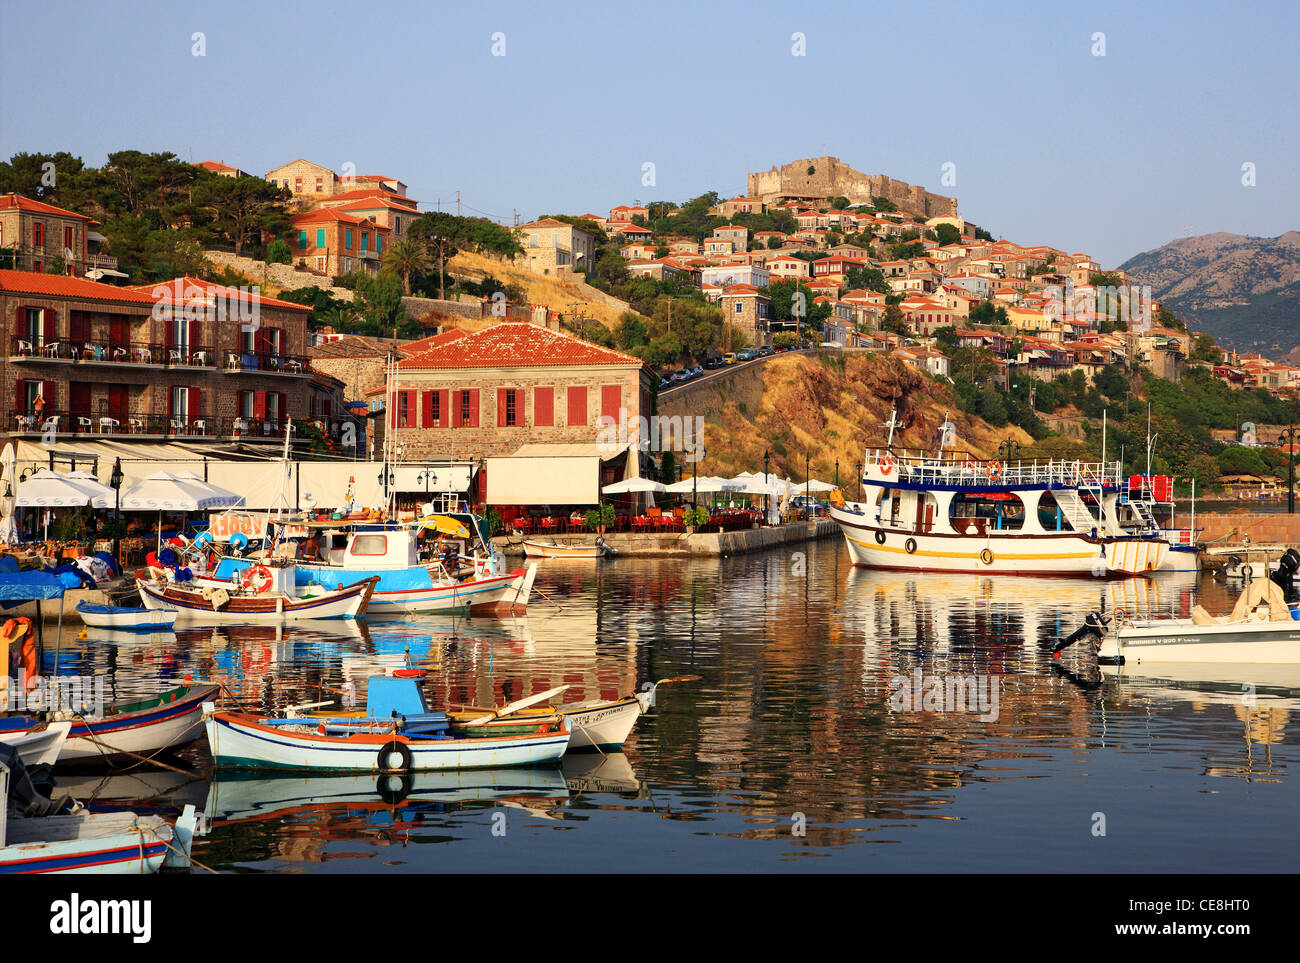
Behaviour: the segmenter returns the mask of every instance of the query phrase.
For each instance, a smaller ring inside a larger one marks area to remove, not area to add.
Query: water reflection
[[[376,859],[418,871],[566,866],[571,869],[769,869],[832,858],[845,868],[950,869],[1045,869],[1065,860],[1078,869],[1194,868],[1220,826],[1232,824],[1238,846],[1218,853],[1223,868],[1278,869],[1293,840],[1300,805],[1288,774],[1297,756],[1294,716],[1300,684],[1292,671],[1251,668],[1214,680],[1101,672],[1080,650],[1053,661],[1050,646],[1094,609],[1185,615],[1197,603],[1218,614],[1232,607],[1236,589],[1192,574],[1119,582],[906,574],[852,569],[840,542],[829,540],[784,551],[722,559],[666,560],[620,558],[603,564],[542,565],[528,616],[512,620],[431,618],[406,622],[279,628],[224,626],[145,638],[96,633],[64,644],[63,671],[105,671],[119,697],[152,694],[185,677],[218,681],[245,707],[268,711],[301,702],[364,700],[366,677],[409,659],[430,670],[426,691],[433,705],[502,703],[563,684],[572,700],[626,695],[646,680],[700,674],[702,682],[660,689],[659,706],[639,722],[623,754],[567,756],[562,770],[426,775],[381,784],[373,777],[203,778],[198,785],[216,828],[195,855],[216,868],[269,870],[370,869]],[[980,677],[997,683],[997,717],[892,704],[895,679]],[[1153,820],[1158,829],[1106,848],[1075,829],[1102,801],[1132,834]],[[185,754],[187,765],[206,772],[202,743]],[[506,814],[509,846],[492,834],[498,812]],[[161,788],[143,795],[177,806]],[[194,796],[194,786],[181,783],[171,796]],[[1248,682],[1256,704],[1241,701]]]

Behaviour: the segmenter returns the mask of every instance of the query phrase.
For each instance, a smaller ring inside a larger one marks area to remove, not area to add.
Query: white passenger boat
[[[834,498],[829,512],[842,530],[854,565],[927,572],[1112,577],[1143,575],[1157,571],[1169,550],[1169,542],[1155,533],[1133,532],[1129,505],[1120,503],[1125,488],[1119,464],[1051,460],[1013,463],[981,458],[941,445],[935,454],[900,452],[892,447],[893,420],[889,446],[865,452],[862,481],[865,497],[860,503]]]

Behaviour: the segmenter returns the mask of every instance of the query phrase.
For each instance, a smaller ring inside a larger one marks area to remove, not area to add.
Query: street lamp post
[[[805,457],[805,502],[804,504],[805,518],[810,517],[810,455],[806,450]]]
[[[838,467],[839,463],[837,458],[835,462],[835,469],[834,473],[835,481],[835,486],[838,490],[839,486],[838,471]]]
[[[1295,452],[1296,440],[1300,435],[1300,426],[1293,425],[1281,431],[1281,437],[1287,440],[1288,468],[1288,514],[1294,514],[1295,510]]]
[[[862,463],[858,462],[856,465],[856,474],[858,493],[858,501],[860,502],[862,498]]]
[[[115,461],[110,477],[110,486],[115,490],[114,524],[114,559],[120,570],[121,566],[120,547],[120,491],[123,481],[120,460],[120,456]]]

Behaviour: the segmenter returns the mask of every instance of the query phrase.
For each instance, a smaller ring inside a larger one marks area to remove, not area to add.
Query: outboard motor
[[[0,762],[10,771],[10,785],[9,794],[23,816],[32,817],[50,815],[60,812],[71,800],[66,796],[56,801],[41,793],[34,784],[32,774],[22,761],[17,750],[4,744],[0,744]],[[32,767],[38,770],[38,776],[49,777],[44,767]],[[48,794],[53,787],[51,779],[43,787]],[[0,800],[0,805],[8,805],[8,800]]]
[[[1099,612],[1094,610],[1085,619],[1083,624],[1071,634],[1059,642],[1053,649],[1053,658],[1059,658],[1059,654],[1066,649],[1087,636],[1091,635],[1098,639],[1104,638],[1105,632],[1105,627],[1111,621]]]
[[[1279,558],[1277,569],[1269,574],[1270,580],[1284,589],[1289,588],[1298,569],[1300,569],[1300,564],[1297,560],[1294,548],[1290,550]]]

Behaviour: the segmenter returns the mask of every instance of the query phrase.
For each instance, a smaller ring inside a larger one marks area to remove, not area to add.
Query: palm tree
[[[409,296],[411,292],[410,279],[412,275],[422,273],[428,269],[430,263],[426,247],[412,237],[393,243],[383,260],[383,268],[401,277],[405,294]]]

